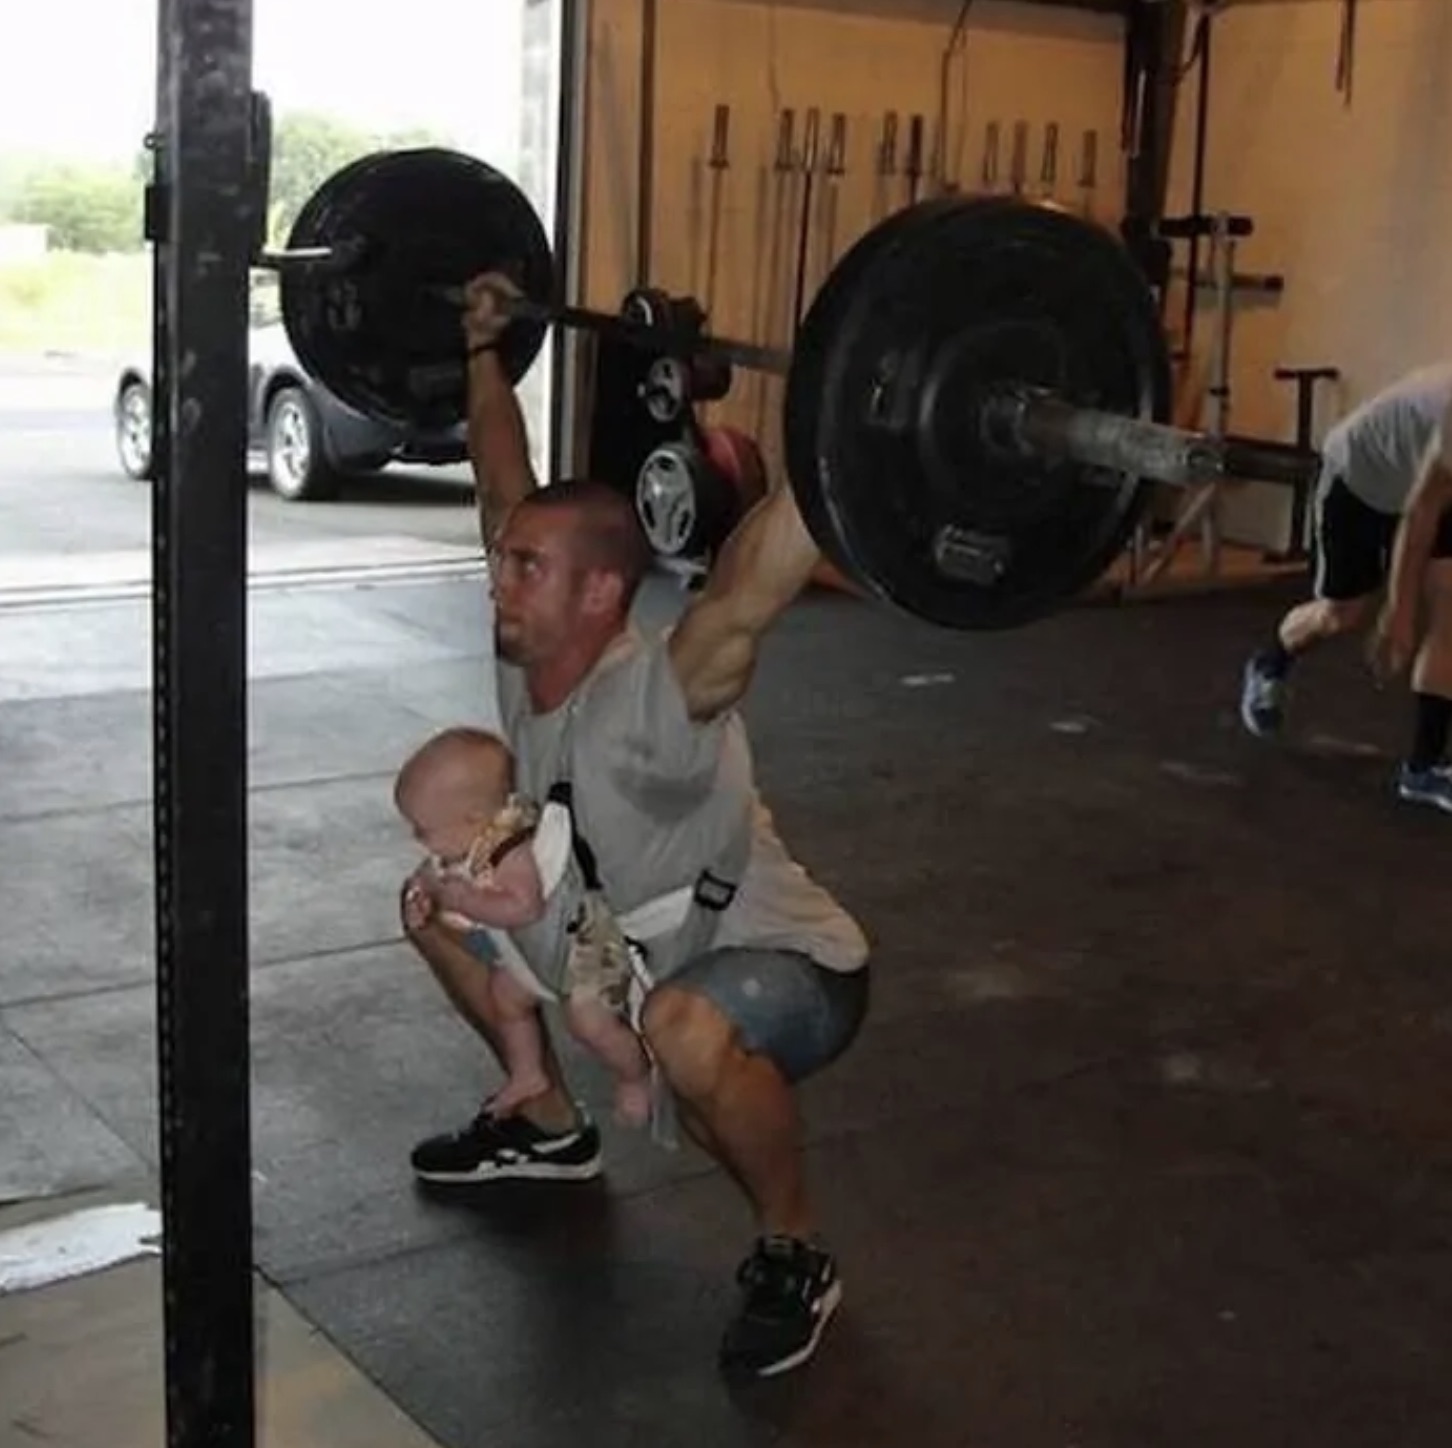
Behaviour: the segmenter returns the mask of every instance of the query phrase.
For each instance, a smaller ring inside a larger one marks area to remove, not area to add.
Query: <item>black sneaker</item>
[[[545,1132],[519,1116],[496,1120],[482,1111],[468,1126],[459,1131],[427,1139],[414,1148],[410,1159],[414,1174],[424,1181],[447,1183],[473,1183],[505,1180],[582,1181],[597,1177],[602,1170],[601,1145],[597,1128],[587,1120],[574,1130],[556,1134]]]
[[[753,1252],[739,1267],[737,1277],[744,1294],[737,1316],[725,1332],[719,1351],[722,1374],[737,1380],[778,1375],[805,1363],[815,1352],[821,1336],[841,1300],[842,1290],[834,1259],[828,1252],[786,1236],[759,1239]]]

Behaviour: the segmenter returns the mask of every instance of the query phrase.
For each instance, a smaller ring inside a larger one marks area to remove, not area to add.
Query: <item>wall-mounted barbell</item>
[[[485,270],[507,271],[524,292],[499,348],[506,373],[517,382],[535,361],[549,325],[587,329],[683,359],[700,358],[785,376],[785,464],[804,518],[826,557],[867,590],[930,622],[961,629],[1002,628],[1047,615],[1094,581],[1123,547],[1155,482],[1188,485],[1236,477],[1292,483],[1311,480],[1320,464],[1316,453],[1282,444],[1184,431],[1165,424],[1172,403],[1168,349],[1149,284],[1120,240],[1100,225],[1046,202],[1006,196],[950,196],[914,204],[872,228],[841,258],[810,305],[792,353],[669,325],[659,316],[606,313],[545,301],[558,290],[545,228],[520,188],[488,164],[452,151],[422,148],[367,156],[330,177],[302,208],[285,251],[258,259],[279,269],[283,323],[302,364],[344,401],[368,415],[433,426],[451,425],[465,415],[467,377],[459,310],[464,282]]]

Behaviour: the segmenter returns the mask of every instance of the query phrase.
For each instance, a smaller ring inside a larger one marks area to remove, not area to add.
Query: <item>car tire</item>
[[[305,390],[293,385],[278,390],[269,401],[266,416],[265,445],[268,480],[272,490],[287,501],[313,501],[332,496],[336,492],[337,476],[326,454],[324,433],[317,409]]]
[[[115,444],[120,465],[126,476],[139,481],[149,481],[153,477],[151,392],[149,385],[134,379],[121,388],[116,399],[114,412]]]

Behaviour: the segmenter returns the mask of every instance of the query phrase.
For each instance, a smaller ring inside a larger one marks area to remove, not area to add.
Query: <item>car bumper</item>
[[[462,425],[440,432],[419,432],[362,416],[320,389],[317,397],[332,460],[339,466],[387,461],[423,464],[444,464],[462,461],[468,456],[466,429]]]
[[[440,434],[409,435],[403,442],[400,449],[395,455],[395,460],[400,462],[439,465],[465,461],[468,457],[467,436],[463,429]]]

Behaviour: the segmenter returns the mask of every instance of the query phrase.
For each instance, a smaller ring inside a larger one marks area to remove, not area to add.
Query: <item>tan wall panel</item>
[[[1345,410],[1411,367],[1452,354],[1452,173],[1447,164],[1452,113],[1445,94],[1452,68],[1452,4],[1445,0],[1362,0],[1358,7],[1351,105],[1336,89],[1336,68],[1343,7],[1337,0],[1270,0],[1228,6],[1214,22],[1205,206],[1252,215],[1257,234],[1240,248],[1239,270],[1284,272],[1288,290],[1274,306],[1240,305],[1234,330],[1231,421],[1235,430],[1289,438],[1294,426],[1294,390],[1271,377],[1278,364],[1338,366],[1344,379],[1319,391],[1318,435]],[[1231,532],[1278,541],[1289,505],[1284,490],[1258,487],[1236,502]],[[1188,210],[1196,88],[1193,74],[1183,87],[1169,209]],[[1198,345],[1208,343],[1209,313],[1202,310]]]
[[[832,260],[880,214],[874,156],[885,111],[899,112],[899,164],[905,154],[910,115],[925,116],[925,152],[931,153],[938,112],[940,59],[950,33],[946,25],[731,0],[660,0],[658,45],[654,229],[650,275],[655,284],[710,300],[714,331],[786,344],[801,198],[799,177],[779,195],[773,164],[778,109],[794,109],[799,144],[807,110],[818,109],[820,145],[825,149],[835,111],[848,117],[847,170],[830,204],[820,174],[813,195],[817,214],[807,271],[809,297]],[[948,172],[970,190],[979,188],[986,123],[1000,123],[1000,182],[1007,184],[1013,124],[1027,121],[1029,184],[1037,188],[1046,122],[1060,127],[1058,174],[1065,200],[1078,201],[1074,186],[1083,131],[1099,132],[1099,212],[1112,221],[1121,208],[1122,172],[1118,154],[1122,26],[1115,18],[980,0],[949,84]],[[589,304],[613,310],[635,280],[636,184],[642,8],[639,0],[593,0],[587,170],[586,292]],[[757,432],[775,460],[780,420],[779,385],[740,375],[728,401],[712,416]],[[712,116],[717,103],[731,106],[730,167],[722,179],[715,295],[706,298]],[[896,209],[908,199],[902,175],[893,180],[887,204]],[[835,209],[835,226],[827,224],[824,204]]]

